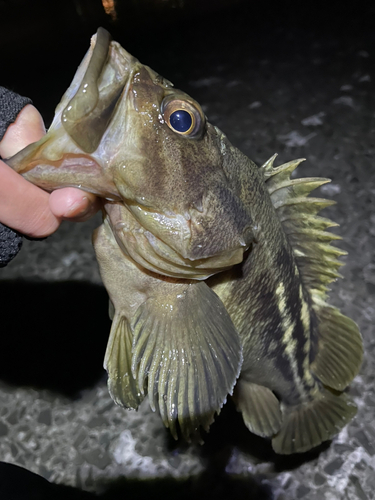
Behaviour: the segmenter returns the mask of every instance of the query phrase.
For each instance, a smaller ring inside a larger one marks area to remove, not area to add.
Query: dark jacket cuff
[[[25,97],[23,97],[5,88],[0,86],[0,140],[2,139],[9,125],[13,123],[22,109],[28,104],[32,104],[31,100]],[[0,267],[6,266],[18,253],[22,245],[22,236],[18,233],[0,223]]]

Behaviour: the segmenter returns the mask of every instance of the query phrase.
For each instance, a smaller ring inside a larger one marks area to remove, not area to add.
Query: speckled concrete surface
[[[99,216],[83,225],[64,224],[55,235],[42,242],[26,241],[22,251],[13,263],[0,272],[2,315],[0,346],[0,460],[27,468],[55,483],[93,492],[104,498],[121,498],[125,493],[140,498],[171,495],[216,498],[228,497],[283,500],[305,498],[309,500],[375,499],[375,395],[373,387],[375,375],[375,345],[374,336],[375,310],[375,165],[375,99],[374,95],[375,41],[366,21],[365,13],[346,29],[351,20],[347,17],[343,26],[326,24],[319,30],[313,30],[313,24],[279,23],[274,19],[269,30],[237,35],[232,31],[212,40],[213,28],[206,34],[204,51],[196,43],[182,51],[168,45],[159,47],[160,66],[155,67],[156,56],[144,61],[200,100],[209,119],[227,133],[231,141],[259,164],[278,151],[280,163],[300,156],[308,159],[298,170],[298,175],[331,177],[332,183],[321,188],[321,194],[338,202],[325,214],[340,223],[341,247],[349,252],[342,270],[344,278],[334,285],[331,301],[359,324],[364,338],[365,358],[362,370],[349,389],[359,408],[357,417],[330,443],[313,452],[290,458],[277,457],[266,441],[250,435],[229,402],[213,426],[203,448],[173,442],[145,401],[138,412],[126,412],[112,403],[106,388],[106,377],[101,365],[109,329],[106,295],[102,287],[90,240],[91,231],[101,222]],[[236,18],[242,31],[247,23]],[[131,50],[140,57],[133,39]]]

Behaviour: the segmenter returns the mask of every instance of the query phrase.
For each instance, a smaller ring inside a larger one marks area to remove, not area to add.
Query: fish
[[[259,167],[229,142],[225,134],[208,120],[198,102],[123,49],[103,28],[99,28],[71,83],[57,107],[49,132],[6,162],[26,179],[49,192],[71,185],[93,193],[102,199],[103,222],[93,233],[93,244],[103,282],[109,296],[109,311],[112,323],[103,365],[108,373],[108,389],[114,401],[126,409],[137,409],[147,395],[151,409],[158,412],[173,437],[196,441],[209,428],[230,396],[249,431],[270,440],[277,454],[303,453],[334,437],[356,415],[356,407],[346,390],[360,369],[363,353],[362,338],[356,323],[328,303],[329,284],[338,279],[343,251],[331,244],[340,237],[326,229],[338,225],[318,213],[334,202],[309,195],[330,180],[325,178],[291,178],[302,158],[275,167],[276,154]]]

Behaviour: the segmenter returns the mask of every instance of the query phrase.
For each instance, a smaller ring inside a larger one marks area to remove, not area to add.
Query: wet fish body
[[[188,441],[203,427],[206,431],[230,394],[249,429],[258,435],[271,438],[275,452],[287,454],[306,451],[331,438],[355,415],[356,408],[344,390],[358,372],[362,357],[362,340],[356,324],[327,303],[328,284],[338,277],[339,257],[344,253],[329,243],[338,237],[326,230],[336,224],[316,214],[331,202],[309,196],[312,191],[329,180],[316,178],[290,179],[301,159],[274,168],[274,156],[260,168],[230,144],[224,133],[209,123],[197,102],[130,55],[101,28],[59,105],[47,136],[9,160],[9,164],[27,179],[49,191],[71,185],[93,192],[103,199],[103,224],[94,232],[94,245],[103,281],[109,295],[112,324],[104,365],[108,372],[109,391],[116,403],[135,410],[148,393],[151,409],[159,411],[164,423],[176,438],[181,433]]]

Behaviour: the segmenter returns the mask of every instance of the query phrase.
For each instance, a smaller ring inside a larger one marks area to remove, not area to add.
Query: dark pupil
[[[190,114],[186,111],[184,110],[177,110],[170,115],[170,123],[174,130],[175,130],[182,133],[188,131],[190,128],[192,124],[192,118]]]

